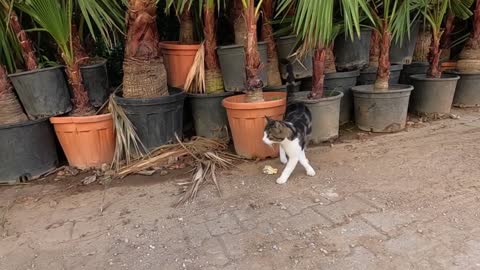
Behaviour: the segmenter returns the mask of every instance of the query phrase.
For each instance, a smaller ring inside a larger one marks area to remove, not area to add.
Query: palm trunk
[[[81,39],[77,29],[77,26],[73,23],[71,27],[72,42],[73,50],[75,57],[80,65],[88,61],[89,57],[81,41]]]
[[[35,55],[35,51],[30,40],[19,21],[18,17],[15,11],[11,9],[10,18],[10,23],[11,27],[17,38],[22,48],[22,54],[25,64],[25,68],[28,70],[32,70],[37,69],[38,65]]]
[[[440,46],[440,33],[435,33],[435,31],[432,31],[432,36],[430,49],[429,56],[429,64],[430,64],[429,68],[427,72],[427,76],[433,78],[440,78],[441,76],[440,63],[440,57],[441,53]]]
[[[180,16],[180,33],[179,42],[182,44],[190,44],[194,43],[193,30],[193,22],[192,15],[190,9],[185,9]]]
[[[156,21],[156,11],[157,9],[155,0],[129,0],[129,4],[127,14],[127,31],[125,49],[124,66],[123,91],[124,97],[131,98],[147,98],[168,95],[166,72],[163,62],[160,56],[159,37]]]
[[[262,34],[263,40],[267,42],[267,51],[268,61],[267,65],[268,75],[268,81],[269,85],[274,86],[280,86],[282,83],[279,70],[278,54],[273,34],[273,29],[271,24],[271,20],[273,17],[273,0],[264,0],[262,3],[263,17]]]
[[[470,37],[465,46],[466,49],[475,50],[476,50],[480,49],[480,1],[477,0],[474,12],[473,26],[473,30]]]
[[[454,15],[448,15],[446,21],[445,25],[445,29],[443,33],[442,37],[440,41],[440,47],[442,50],[442,51],[446,53],[450,51],[451,41],[451,35],[453,31],[454,27],[454,23],[455,17]],[[449,59],[449,54],[448,57]]]
[[[244,9],[244,13],[245,21],[247,28],[247,35],[245,51],[246,61],[246,96],[246,102],[260,102],[264,101],[262,91],[263,83],[260,79],[258,75],[258,71],[260,66],[260,56],[258,51],[257,42],[257,19],[255,15],[255,0],[248,0],[248,7]]]
[[[321,99],[324,95],[324,87],[325,69],[327,54],[327,50],[324,46],[320,46],[315,50],[313,59],[312,82],[312,88],[310,93],[309,98],[314,99]]]
[[[391,41],[391,33],[386,30],[388,26],[384,25],[383,29],[384,29],[382,34],[380,38],[380,51],[378,64],[377,77],[375,82],[374,89],[382,91],[387,91],[389,87],[390,67],[390,63],[389,56]],[[383,23],[386,24],[386,22]]]
[[[429,24],[425,25],[423,25],[419,31],[414,51],[413,58],[413,62],[428,62],[428,54],[430,49],[431,37],[431,28]]]
[[[217,43],[216,36],[215,15],[215,11],[214,7],[209,7],[206,5],[204,5],[204,36],[205,40],[204,44],[205,48],[205,78],[206,92],[209,93],[222,92],[224,89],[223,82],[223,78],[221,73],[219,64],[216,52]]]
[[[0,125],[11,124],[29,120],[25,114],[19,102],[13,91],[13,89],[8,79],[6,70],[4,66],[0,64]]]
[[[372,67],[378,67],[378,64],[380,52],[380,39],[381,39],[380,35],[377,31],[373,30],[372,33],[371,37],[370,46],[369,66]]]
[[[333,51],[333,42],[332,44],[326,47],[326,51],[325,70],[325,74],[330,73],[336,73],[335,57]]]
[[[92,114],[94,112],[93,108],[90,103],[87,91],[84,86],[80,71],[80,67],[79,60],[75,59],[73,65],[67,67],[67,76],[70,84],[72,88],[73,96],[72,100],[73,106],[73,110],[72,114],[75,115],[83,116]]]
[[[235,37],[235,44],[244,46],[246,45],[247,33],[246,18],[243,17],[243,9],[244,11],[242,0],[233,0],[233,10],[232,12],[234,33]]]

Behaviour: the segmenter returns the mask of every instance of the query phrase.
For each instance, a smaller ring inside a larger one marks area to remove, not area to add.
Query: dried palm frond
[[[195,58],[191,68],[187,76],[184,87],[186,92],[190,93],[201,94],[205,94],[205,75],[204,54],[205,56],[204,47],[204,43],[202,43],[195,56]]]

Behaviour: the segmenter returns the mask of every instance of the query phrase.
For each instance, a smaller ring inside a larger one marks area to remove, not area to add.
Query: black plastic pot
[[[169,96],[145,99],[137,99],[116,97],[117,103],[125,109],[128,117],[136,129],[138,135],[143,144],[150,150],[165,144],[176,141],[175,134],[180,138],[182,137],[184,100],[186,95],[185,92],[176,89],[172,89]]]
[[[355,35],[353,39],[349,38],[344,35],[340,35],[335,39],[334,48],[335,61],[337,70],[343,71],[347,71],[365,68],[369,63],[369,54],[371,35],[371,29],[362,29],[360,37]]]
[[[456,89],[453,101],[453,105],[459,107],[480,107],[480,73],[463,73],[456,71],[447,71],[444,73],[456,75],[461,76],[457,83]]]
[[[359,75],[357,84],[360,85],[367,85],[374,84],[377,76],[377,67],[368,67],[360,72],[360,77]],[[391,64],[390,69],[390,74],[389,83],[392,84],[398,84],[399,82],[400,74],[403,68],[403,65],[399,64]]]
[[[352,90],[354,99],[355,121],[358,128],[365,131],[385,133],[401,131],[405,128],[408,110],[409,98],[413,87],[409,85],[395,85],[391,84],[388,91],[373,91],[374,85],[365,85],[352,87]]]
[[[420,74],[410,76],[414,90],[412,93],[412,97],[410,107],[411,111],[420,114],[446,114],[450,113],[457,83],[460,78],[460,76],[452,74],[443,74],[441,78],[429,78],[424,75]]]
[[[297,42],[297,38],[294,34],[289,36],[281,37],[276,40],[276,42],[278,53],[278,59],[288,59],[291,61],[294,75],[295,79],[300,79],[312,76],[312,54],[310,53],[306,54],[303,58],[299,59],[295,56],[291,56],[295,51],[295,46]],[[288,75],[286,70],[286,66],[280,63],[280,71],[283,79],[286,80]]]
[[[0,126],[0,158],[1,162],[0,171],[0,183],[4,183],[13,184],[26,181],[39,176],[55,168],[58,164],[58,159],[55,141],[55,133],[47,118],[14,124]]]
[[[198,136],[210,138],[229,138],[229,129],[227,115],[225,109],[222,105],[222,100],[227,97],[235,94],[232,92],[222,92],[224,93],[208,94],[189,94],[187,95],[191,105],[196,135]]]
[[[415,47],[420,26],[420,21],[415,21],[410,30],[410,38],[406,37],[404,38],[402,43],[398,42],[392,41],[392,45],[390,49],[390,63],[408,64],[412,63],[412,60]]]
[[[88,92],[90,103],[95,107],[101,107],[107,99],[110,93],[109,88],[109,83],[107,67],[107,59],[100,59],[97,63],[86,65],[81,67],[81,72],[84,85]]]
[[[73,108],[70,99],[70,94],[66,79],[65,80],[64,67],[62,66],[57,66],[55,67],[45,68],[29,71],[10,74],[9,77],[28,115],[32,118],[36,119],[64,114],[68,112]]]
[[[244,47],[239,45],[230,45],[226,46],[219,46],[217,49],[217,53],[219,60],[224,82],[225,90],[239,92],[244,90],[246,81],[245,68],[245,58]],[[267,63],[267,46],[266,42],[258,42],[258,49],[260,56],[261,65],[266,67]],[[267,68],[259,69],[259,75],[265,87],[268,83]]]
[[[426,74],[429,67],[429,63],[423,62],[415,62],[407,65],[403,65],[403,68],[400,75],[399,82],[401,84],[403,84],[412,85],[410,77],[411,75],[420,74]]]
[[[340,113],[340,103],[343,96],[343,93],[339,91],[326,91],[325,94],[326,97],[321,99],[313,100],[308,99],[308,92],[304,91],[302,92],[294,93],[294,99],[305,103],[312,113],[312,133],[310,139],[312,143],[317,144],[323,142],[329,141],[338,137]]]

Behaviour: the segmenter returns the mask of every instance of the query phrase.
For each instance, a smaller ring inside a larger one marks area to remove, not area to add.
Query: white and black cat
[[[308,143],[308,139],[311,133],[311,126],[312,118],[310,110],[302,103],[293,101],[292,96],[295,85],[292,64],[287,59],[280,59],[281,63],[286,65],[288,74],[287,79],[287,107],[284,121],[274,120],[266,117],[267,123],[264,132],[263,140],[265,144],[271,145],[275,144],[279,144],[280,152],[280,159],[282,163],[286,165],[281,175],[276,181],[279,184],[285,184],[298,163],[299,162],[306,170],[307,175],[311,176],[315,176],[315,171],[311,166],[305,154],[305,148]]]

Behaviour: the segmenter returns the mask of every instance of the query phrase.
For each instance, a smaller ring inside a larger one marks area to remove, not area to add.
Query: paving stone
[[[242,209],[233,211],[233,213],[237,218],[240,222],[241,226],[246,229],[249,230],[256,228],[258,224],[275,221],[276,220],[282,220],[286,218],[292,216],[286,211],[281,209],[280,206],[271,205],[267,205],[258,209],[253,209],[249,207]]]
[[[220,236],[226,248],[228,256],[232,259],[238,259],[250,254],[258,252],[258,250],[267,246],[280,245],[278,244],[284,239],[278,234],[265,234],[256,229],[256,230],[249,231],[234,235],[232,234],[227,234]]]
[[[362,201],[357,198],[353,197],[348,197],[344,200],[325,206],[319,205],[321,206],[315,206],[313,209],[319,213],[320,213],[337,224],[348,222],[348,218],[354,215],[363,213],[372,212],[376,211],[376,209],[368,205]]]
[[[242,230],[240,226],[237,222],[235,218],[231,215],[227,213],[222,215],[218,219],[209,221],[205,223],[212,236],[216,236],[221,235],[226,233],[237,234],[235,233],[240,233]]]
[[[277,223],[284,232],[287,228],[291,232],[295,231],[300,232],[304,232],[311,229],[315,227],[318,228],[325,228],[333,225],[332,223],[311,209],[305,209],[302,213],[285,219]]]
[[[398,228],[409,224],[415,221],[417,215],[406,210],[392,210],[390,211],[374,213],[370,213],[362,214],[362,217],[368,221],[369,223],[383,231],[383,232],[390,233]]]
[[[302,197],[292,197],[281,201],[281,205],[284,206],[285,210],[289,212],[291,215],[295,215],[299,214],[305,209],[311,206],[316,205],[326,205],[330,203],[329,201],[324,198],[320,196],[316,197],[312,196],[306,196]],[[316,201],[314,200],[317,199]]]
[[[376,269],[377,264],[377,260],[375,255],[364,247],[354,247],[352,251],[351,255],[341,260],[337,260],[328,268],[334,270],[365,270]],[[386,268],[387,269],[386,265],[382,265]]]
[[[203,254],[199,256],[199,261],[204,262],[209,265],[219,266],[223,266],[227,264],[229,261],[224,251],[224,249],[221,244],[217,238],[210,238],[204,242],[200,249]]]
[[[401,235],[396,238],[390,239],[385,242],[385,248],[388,252],[399,255],[401,254],[411,256],[422,256],[422,254],[439,245],[439,242],[431,239],[428,239],[420,234],[412,231],[409,231]]]
[[[202,245],[203,241],[212,237],[205,224],[190,224],[184,227],[184,231],[188,241],[192,247],[198,247]]]

